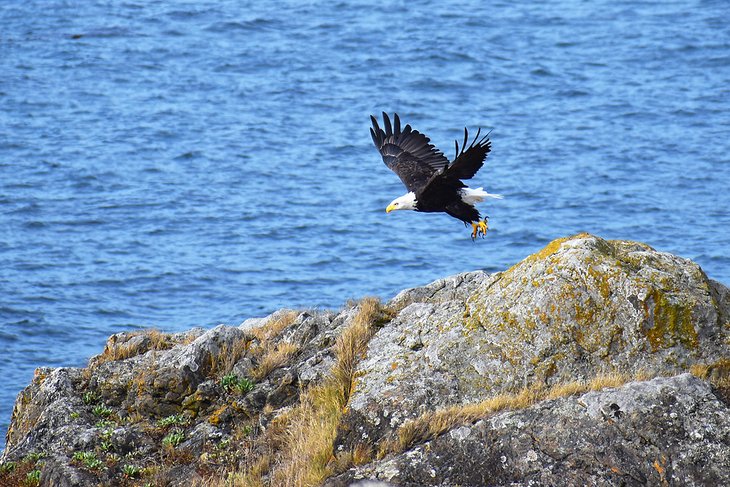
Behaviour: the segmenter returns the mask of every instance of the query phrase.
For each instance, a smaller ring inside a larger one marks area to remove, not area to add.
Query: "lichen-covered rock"
[[[78,410],[83,403],[81,398],[74,393],[82,379],[80,370],[71,368],[37,368],[32,384],[19,394],[14,409],[10,427],[7,434],[7,445],[23,445],[28,452],[33,451],[36,434],[39,430],[49,437],[59,438],[64,444],[73,445],[83,444],[87,441],[88,435],[86,431],[75,431],[74,435],[68,438],[65,433],[66,427],[72,423],[72,413]]]
[[[116,334],[86,369],[38,369],[32,383],[18,396],[0,465],[0,486],[40,478],[40,485],[164,485],[219,484],[226,478],[235,485],[309,485],[330,475],[332,485],[504,485],[730,485],[730,290],[706,277],[697,264],[634,242],[609,241],[583,234],[557,241],[502,273],[468,272],[400,293],[386,306],[347,304],[340,313],[284,310],[235,325],[168,335],[153,331]],[[589,380],[606,372],[628,377],[672,376],[601,391],[606,385],[586,387]],[[542,391],[530,399],[474,409],[518,391]],[[316,457],[318,471],[289,479]],[[682,373],[690,369],[703,380]]]
[[[632,375],[642,369],[651,374],[679,373],[695,363],[711,363],[730,355],[730,319],[728,294],[723,286],[709,280],[695,263],[635,242],[607,241],[585,233],[569,238],[557,240],[506,271],[491,275],[475,272],[440,280],[423,288],[405,291],[393,299],[393,306],[404,307],[397,316],[370,341],[368,357],[359,364],[358,382],[338,439],[339,449],[350,449],[359,443],[376,446],[407,420],[442,407],[479,401],[496,394],[535,384],[551,385],[562,382],[588,379],[600,373],[619,372]]]
[[[730,409],[716,397],[706,383],[688,374],[630,383],[621,387],[542,402],[522,410],[502,413],[472,424],[461,426],[408,451],[350,471],[327,482],[329,486],[345,486],[361,478],[375,479],[398,485],[485,485],[496,486],[559,485],[631,486],[658,485],[696,486],[705,485],[728,485],[730,478]]]
[[[12,476],[11,468],[40,469],[40,485],[145,485],[151,478],[154,485],[188,485],[203,472],[211,473],[220,468],[220,457],[229,462],[238,446],[231,440],[255,433],[279,410],[297,401],[300,392],[299,365],[308,371],[308,382],[324,376],[317,364],[331,363],[328,350],[341,327],[353,316],[349,309],[338,315],[330,312],[313,313],[282,310],[266,318],[249,320],[239,327],[221,325],[209,330],[196,329],[178,335],[153,332],[116,334],[110,338],[103,353],[91,359],[88,368],[38,369],[32,383],[20,394],[15,406],[2,463]],[[17,480],[6,480],[0,468],[0,484]]]

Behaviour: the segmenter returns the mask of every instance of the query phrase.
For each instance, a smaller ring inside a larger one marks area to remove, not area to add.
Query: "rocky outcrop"
[[[85,369],[38,369],[33,382],[18,396],[0,468],[0,482],[19,481],[53,485],[214,485],[226,478],[235,485],[347,485],[365,479],[403,485],[730,485],[730,290],[708,278],[695,263],[636,242],[610,241],[583,234],[555,241],[504,272],[489,274],[479,271],[446,278],[420,288],[405,290],[384,306],[370,300],[346,305],[340,312],[280,311],[265,319],[172,335],[153,332],[115,334]]]
[[[451,429],[446,433],[406,451],[352,470],[327,482],[329,486],[348,485],[362,478],[379,479],[395,485],[610,485],[633,486],[656,485],[726,485],[730,468],[730,417],[728,407],[714,395],[710,386],[689,373],[672,377],[629,383],[621,387],[571,397],[545,401],[524,409],[500,414]]]
[[[423,288],[402,292],[392,301],[403,310],[371,340],[368,356],[360,365],[360,377],[340,442],[350,448],[363,439],[383,438],[407,420],[434,409],[483,400],[495,394],[537,384],[548,386],[566,381],[587,380],[599,374],[618,372],[630,375],[645,373],[649,375],[681,373],[695,363],[713,363],[728,356],[728,313],[726,288],[709,280],[695,263],[634,242],[607,241],[584,234],[572,238],[558,240],[504,272],[490,275],[475,272],[441,280]]]

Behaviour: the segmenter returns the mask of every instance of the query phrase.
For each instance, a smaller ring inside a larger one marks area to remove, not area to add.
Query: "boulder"
[[[689,374],[626,384],[621,387],[576,396],[545,401],[522,410],[508,412],[455,428],[447,433],[407,451],[350,471],[327,482],[329,487],[350,485],[360,479],[376,479],[394,485],[486,485],[495,486],[538,485],[583,485],[610,486],[679,485],[684,486],[727,485],[730,475],[730,409],[716,397],[706,383]]]
[[[402,308],[395,318],[370,340],[368,357],[359,363],[357,386],[344,419],[337,445],[341,449],[352,449],[359,443],[375,445],[392,436],[400,425],[427,412],[453,405],[473,403],[495,395],[533,385],[550,386],[564,382],[586,380],[602,373],[661,375],[681,373],[694,364],[714,363],[730,356],[730,301],[725,287],[708,279],[697,263],[634,242],[608,241],[585,233],[556,241],[507,270],[490,275],[477,271],[437,281],[425,287],[404,291],[394,298],[391,305]]]
[[[634,242],[605,240],[586,233],[555,241],[502,273],[469,272],[403,291],[384,306],[371,299],[345,305],[339,312],[280,310],[267,317],[247,319],[243,324],[171,334],[152,331],[115,334],[86,368],[38,369],[32,383],[18,396],[0,465],[0,485],[15,485],[37,477],[42,485],[180,485],[201,484],[314,485],[325,481],[331,485],[730,485],[730,289],[708,278],[694,262]]]

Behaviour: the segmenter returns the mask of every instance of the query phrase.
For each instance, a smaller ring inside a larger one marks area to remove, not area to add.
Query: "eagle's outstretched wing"
[[[373,141],[387,166],[396,173],[409,191],[417,192],[425,186],[433,175],[448,166],[448,161],[444,154],[432,145],[429,138],[407,125],[401,130],[399,115],[394,114],[394,125],[391,125],[390,117],[383,111],[384,130],[379,126],[375,117],[371,116],[373,126],[370,130]]]
[[[455,141],[456,151],[455,158],[449,167],[447,172],[448,176],[463,180],[472,178],[483,165],[485,160],[491,149],[491,143],[488,132],[483,138],[479,139],[481,129],[479,129],[471,144],[467,147],[468,139],[468,132],[465,127],[464,141],[460,150],[458,141]]]

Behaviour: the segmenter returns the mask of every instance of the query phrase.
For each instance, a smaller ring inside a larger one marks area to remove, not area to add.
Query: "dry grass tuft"
[[[272,371],[284,365],[295,354],[299,351],[299,346],[295,344],[285,341],[280,342],[274,346],[273,342],[281,333],[285,329],[295,322],[300,313],[293,311],[289,311],[281,314],[262,325],[252,329],[248,332],[256,339],[257,343],[250,347],[249,355],[258,360],[258,365],[251,373],[251,377],[255,380],[260,380],[265,377]]]
[[[296,320],[299,315],[299,313],[295,311],[287,311],[289,312],[281,313],[279,316],[268,321],[264,324],[258,327],[252,329],[248,332],[262,343],[269,342],[280,334],[283,330],[289,326]]]
[[[298,352],[300,348],[297,344],[284,341],[277,344],[275,348],[265,351],[258,364],[251,372],[251,378],[258,381],[267,376],[272,371],[286,364],[290,358]]]
[[[357,444],[352,453],[352,464],[356,466],[363,465],[369,463],[373,458],[373,452],[372,448],[368,445],[362,444]]]
[[[704,380],[708,380],[712,383],[726,381],[730,380],[730,358],[722,358],[711,364],[695,364],[690,367],[690,373],[699,378]]]
[[[581,381],[574,381],[572,382],[557,384],[551,387],[545,396],[545,399],[556,399],[561,397],[565,397],[582,393],[586,391],[586,384]]]
[[[322,384],[311,387],[302,393],[299,405],[292,409],[289,415],[280,462],[272,476],[272,485],[284,485],[305,486],[318,485],[332,473],[334,458],[332,448],[337,432],[337,426],[353,389],[354,373],[357,363],[366,354],[367,344],[379,325],[388,314],[376,298],[366,298],[359,303],[359,310],[352,323],[338,338],[334,348],[336,361],[330,375]],[[365,458],[365,450],[354,452],[349,461]]]
[[[533,404],[544,396],[544,390],[540,388],[526,388],[516,393],[498,395],[476,404],[469,404],[461,406],[453,406],[443,409],[426,413],[418,418],[407,422],[398,429],[398,436],[397,451],[402,451],[413,445],[436,437],[457,426],[474,422],[485,417],[490,414],[509,409],[523,409]]]
[[[378,298],[365,298],[360,302],[358,314],[354,318],[352,323],[338,338],[334,347],[334,352],[337,360],[332,372],[334,379],[342,388],[341,395],[348,399],[354,387],[354,375],[357,364],[364,356],[367,350],[367,345],[377,327],[387,315]]]
[[[527,387],[515,393],[500,394],[479,403],[460,406],[454,406],[444,409],[426,413],[416,419],[405,423],[398,429],[398,442],[392,444],[390,452],[402,452],[414,444],[430,440],[460,425],[475,422],[497,412],[508,410],[517,410],[526,408],[540,401],[548,399],[555,399],[596,390],[617,387],[637,378],[625,374],[615,373],[609,373],[596,376],[588,382],[578,381],[554,385],[548,389],[539,386]],[[642,371],[638,374],[643,378],[638,380],[646,380],[646,372]]]
[[[112,337],[107,343],[103,352],[98,356],[94,358],[90,367],[96,367],[106,362],[124,360],[145,353],[150,350],[165,350],[170,349],[175,345],[188,343],[192,337],[193,341],[195,336],[187,335],[183,338],[176,337],[172,334],[161,332],[155,329],[150,329],[124,334],[124,343],[117,343],[117,336]],[[139,336],[146,337],[148,340],[133,340]]]
[[[690,373],[697,377],[710,383],[714,390],[716,395],[724,401],[730,404],[730,358],[723,358],[711,364],[696,364],[690,367]]]
[[[630,381],[636,379],[628,374],[624,374],[617,372],[598,375],[588,382],[587,387],[587,391],[594,391],[618,387]]]
[[[279,486],[308,486],[319,485],[332,473],[334,465],[333,446],[338,424],[353,388],[354,372],[357,362],[365,353],[368,341],[387,314],[377,299],[367,298],[359,303],[359,310],[352,323],[337,340],[333,348],[335,364],[328,377],[321,384],[313,385],[301,392],[299,403],[295,406],[280,411],[261,435],[252,441],[257,445],[246,455],[248,466],[241,471],[230,474],[227,478],[209,479],[203,485],[207,487],[239,486],[256,487],[264,485]],[[299,350],[298,346],[283,340],[273,347],[272,343],[281,332],[295,320],[298,314],[290,313],[251,331],[259,343],[248,352],[253,356],[260,356],[258,365],[251,374],[253,378],[259,380],[288,361]],[[364,448],[357,448],[342,460],[348,465],[365,461],[373,454]]]
[[[251,341],[249,337],[237,338],[233,343],[223,343],[220,350],[217,354],[209,356],[210,363],[208,375],[211,377],[221,377],[231,371],[234,366],[246,353],[249,348]]]
[[[705,379],[709,376],[710,366],[706,364],[693,364],[690,368],[690,373],[696,377],[700,379]]]
[[[647,381],[652,379],[660,375],[658,372],[647,369],[641,368],[634,372],[633,376],[633,380],[638,381]]]
[[[336,428],[344,406],[340,392],[341,388],[333,379],[324,384],[310,388],[302,395],[300,404],[292,411],[281,463],[273,477],[272,485],[294,485],[299,486],[318,485],[329,475],[328,464],[332,457],[332,445],[336,435]]]
[[[328,466],[332,475],[337,475],[352,467],[366,464],[372,461],[374,457],[373,450],[370,445],[359,443],[351,450],[338,453],[330,462]]]

